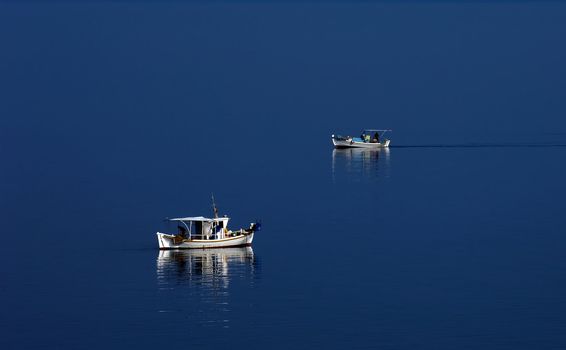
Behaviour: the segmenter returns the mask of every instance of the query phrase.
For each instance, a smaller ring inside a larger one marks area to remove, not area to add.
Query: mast
[[[214,196],[212,192],[211,196],[212,198],[212,205],[214,217],[216,220],[218,217],[218,210],[215,204]]]

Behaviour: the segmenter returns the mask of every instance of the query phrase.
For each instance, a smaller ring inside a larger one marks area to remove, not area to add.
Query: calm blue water
[[[4,349],[196,348],[309,349],[558,349],[566,347],[566,161],[566,46],[566,5],[562,3],[413,3],[297,4],[91,2],[78,4],[0,3],[0,233],[0,347]],[[158,252],[155,231],[167,229],[162,218],[183,215],[211,215],[210,195],[213,191],[221,214],[228,214],[235,229],[259,218],[264,224],[252,247],[210,251]],[[363,128],[393,128],[391,149],[378,151],[332,150],[331,133],[356,134]]]

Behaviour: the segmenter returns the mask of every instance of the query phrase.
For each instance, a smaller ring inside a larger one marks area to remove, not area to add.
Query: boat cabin
[[[212,240],[223,239],[227,237],[228,229],[228,224],[229,218],[225,216],[226,217],[213,218],[213,219],[200,216],[198,217],[189,217],[168,219],[169,221],[178,223],[178,232],[177,236],[179,236],[190,239],[205,240]]]

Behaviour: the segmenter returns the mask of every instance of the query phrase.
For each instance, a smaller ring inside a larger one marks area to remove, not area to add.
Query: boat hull
[[[390,141],[391,140],[383,140],[385,141],[379,143],[363,142],[359,142],[351,140],[350,141],[346,140],[338,140],[332,137],[332,141],[336,149],[337,148],[367,148],[371,149],[380,148],[384,148],[389,147]]]
[[[243,246],[250,246],[253,240],[254,232],[244,235],[239,235],[235,237],[230,237],[222,239],[210,240],[199,240],[193,239],[184,241],[179,243],[175,243],[174,238],[176,236],[168,234],[157,232],[157,237],[160,249],[193,249],[216,248],[234,247]]]

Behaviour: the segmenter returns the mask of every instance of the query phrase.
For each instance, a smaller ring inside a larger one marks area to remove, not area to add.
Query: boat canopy
[[[207,222],[219,222],[228,219],[228,217],[222,217],[213,219],[209,218],[206,218],[202,216],[198,216],[197,217],[193,217],[173,218],[168,220],[171,221],[180,221]]]

